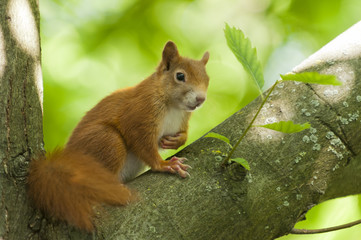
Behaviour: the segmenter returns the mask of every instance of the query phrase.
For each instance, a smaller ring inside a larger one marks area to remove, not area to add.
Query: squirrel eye
[[[176,79],[179,81],[185,82],[185,77],[184,73],[178,72],[176,74]]]

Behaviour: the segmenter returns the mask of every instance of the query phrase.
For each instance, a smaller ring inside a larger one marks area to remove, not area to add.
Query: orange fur
[[[185,143],[187,137],[188,121],[192,110],[201,105],[205,99],[209,79],[205,70],[205,66],[208,60],[209,54],[205,53],[202,59],[198,61],[182,57],[178,54],[178,50],[173,42],[168,42],[163,51],[162,60],[155,73],[134,87],[118,90],[101,101],[85,115],[74,130],[64,150],[56,150],[48,156],[31,161],[28,180],[29,194],[36,207],[59,219],[64,220],[77,227],[89,231],[95,230],[92,219],[94,214],[93,207],[103,203],[114,205],[125,205],[134,198],[131,193],[121,182],[124,171],[132,171],[125,167],[129,161],[136,161],[131,155],[148,165],[155,171],[166,171],[178,174],[183,177],[187,177],[187,165],[182,164],[182,159],[174,158],[170,161],[164,161],[158,153],[159,146],[166,148],[177,148]],[[185,76],[185,80],[181,81],[176,77],[180,72]]]
[[[64,220],[77,227],[89,231],[93,231],[94,227],[92,222],[92,218],[94,214],[92,207],[101,203],[105,203],[113,205],[123,205],[129,203],[132,199],[131,193],[123,184],[118,181],[117,177],[105,168],[91,157],[81,153],[73,152],[67,152],[63,150],[56,150],[45,158],[31,162],[28,180],[28,192],[37,208],[49,213],[54,217],[59,219]]]

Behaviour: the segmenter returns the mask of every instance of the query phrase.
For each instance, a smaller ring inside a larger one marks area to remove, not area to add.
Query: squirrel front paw
[[[164,149],[177,149],[181,146],[185,144],[187,138],[187,134],[183,132],[181,132],[174,135],[167,135],[162,137],[160,141],[160,147]]]
[[[162,161],[161,166],[159,170],[162,171],[168,172],[180,175],[183,179],[184,178],[191,175],[186,171],[192,167],[186,164],[184,164],[182,163],[188,159],[184,158],[179,158],[174,156],[168,161]]]

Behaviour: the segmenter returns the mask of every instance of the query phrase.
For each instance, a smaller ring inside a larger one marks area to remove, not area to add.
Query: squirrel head
[[[169,104],[177,108],[187,111],[192,111],[203,104],[206,98],[206,94],[209,82],[209,78],[206,72],[206,68],[205,67],[209,58],[209,53],[205,52],[201,60],[195,60],[180,56],[176,46],[174,42],[168,41],[165,46],[162,55],[162,60],[157,69],[157,73],[161,76],[163,86],[165,87],[165,92],[169,94],[168,96]]]

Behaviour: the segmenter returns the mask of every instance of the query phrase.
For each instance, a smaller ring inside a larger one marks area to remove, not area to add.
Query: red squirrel
[[[209,52],[205,53],[200,61],[180,56],[176,45],[170,40],[165,46],[162,55],[162,59],[155,72],[136,86],[118,90],[103,99],[83,117],[74,130],[64,149],[58,149],[47,155],[31,161],[29,168],[28,185],[28,193],[35,206],[51,216],[64,221],[80,229],[90,232],[94,231],[94,207],[103,203],[113,205],[125,205],[134,199],[134,194],[122,183],[135,177],[146,164],[154,171],[176,173],[183,177],[187,177],[187,170],[190,166],[183,163],[184,158],[173,157],[168,161],[163,160],[158,152],[159,148],[168,149],[175,149],[185,144],[187,137],[188,122],[192,111],[198,107],[205,101],[209,80],[205,67],[209,58]]]

